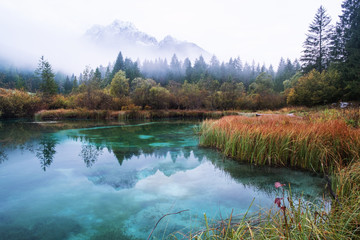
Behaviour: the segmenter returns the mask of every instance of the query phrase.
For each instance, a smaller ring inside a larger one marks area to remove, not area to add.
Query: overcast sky
[[[94,24],[107,25],[116,19],[132,22],[140,30],[149,34],[160,40],[169,34],[178,39],[193,42],[216,56],[221,60],[227,60],[231,57],[240,56],[243,61],[271,64],[276,68],[281,57],[293,59],[300,57],[305,35],[319,6],[323,4],[331,18],[334,25],[341,13],[341,0],[180,0],[73,0],[0,0],[0,53],[2,57],[11,57],[12,61],[27,62],[37,62],[42,54],[48,59],[55,69],[78,71],[87,64],[106,64],[115,59],[104,59],[100,57],[94,61],[94,55],[90,54],[84,46],[68,43],[73,39],[77,39],[89,28]]]

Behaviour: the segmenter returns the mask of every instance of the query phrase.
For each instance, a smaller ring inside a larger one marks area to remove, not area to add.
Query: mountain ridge
[[[211,57],[210,53],[194,43],[185,41],[178,40],[170,35],[168,35],[159,41],[154,37],[146,33],[139,30],[133,23],[122,21],[117,19],[110,24],[105,26],[96,24],[94,25],[85,32],[84,37],[89,42],[94,45],[108,51],[122,51],[124,55],[131,57],[148,59],[165,58],[170,59],[175,53],[179,59],[184,59],[188,56],[191,60],[197,58],[201,55],[206,59]]]

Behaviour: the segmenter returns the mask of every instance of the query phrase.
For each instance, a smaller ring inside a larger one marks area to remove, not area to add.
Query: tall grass
[[[240,217],[235,218],[232,214],[228,219],[209,225],[205,215],[206,224],[203,230],[190,234],[185,239],[209,239],[214,240],[221,239],[232,240],[249,239],[253,240],[264,239],[324,239],[328,240],[351,239],[359,239],[359,227],[358,222],[359,211],[355,212],[346,212],[344,211],[340,214],[332,210],[329,212],[325,204],[318,206],[300,199],[293,199],[289,193],[284,195],[284,205],[280,208],[272,208],[266,212],[262,212],[248,216],[247,213]]]
[[[207,120],[202,123],[199,129],[201,145],[216,148],[232,158],[258,165],[265,165],[286,166],[314,171],[330,175],[334,198],[330,209],[324,205],[318,206],[314,204],[292,200],[290,188],[286,197],[284,191],[280,210],[272,209],[267,213],[259,213],[259,215],[238,221],[236,225],[232,224],[230,230],[213,232],[211,236],[197,239],[360,239],[360,129],[358,129],[359,109],[354,109],[345,111],[329,110],[308,114],[304,118],[276,115],[266,115],[259,117],[234,116],[224,117],[219,120]]]
[[[260,117],[228,116],[218,120],[207,120],[202,123],[200,127],[200,145],[217,148],[229,157],[242,161],[246,161],[256,165],[266,165],[285,166],[310,170],[317,172],[332,173],[348,165],[352,162],[358,160],[360,155],[360,130],[351,128],[343,120],[312,121],[297,117],[274,115],[265,115]]]

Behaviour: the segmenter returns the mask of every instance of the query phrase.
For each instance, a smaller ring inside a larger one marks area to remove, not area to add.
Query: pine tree
[[[125,69],[125,65],[123,57],[121,51],[120,51],[118,55],[112,71],[110,78],[112,81],[112,79],[118,71],[122,70],[123,72]]]
[[[78,82],[76,76],[73,78],[72,88],[72,92],[77,92],[78,90]]]
[[[35,71],[35,75],[41,80],[41,84],[40,88],[42,92],[46,95],[53,95],[57,93],[58,87],[56,83],[54,78],[55,76],[53,72],[52,68],[49,62],[42,56],[39,61],[39,63],[38,67]]]
[[[283,81],[287,79],[284,77],[286,69],[286,63],[283,57],[281,57],[277,70],[274,80],[274,90],[278,92],[281,92],[283,89]]]
[[[270,76],[271,74],[272,79],[276,78],[275,77],[275,72],[273,67],[271,63],[267,72]]]
[[[97,67],[91,80],[91,84],[96,88],[100,88],[101,84],[101,73],[98,67]]]
[[[209,71],[212,77],[216,79],[219,79],[220,77],[220,63],[218,59],[215,55],[213,55],[210,61]]]
[[[192,81],[198,82],[205,74],[207,69],[207,65],[203,57],[204,56],[200,56],[197,60],[196,58],[194,65],[192,75]]]
[[[131,79],[129,80],[131,81],[137,77],[140,77],[141,75],[140,70],[137,64],[137,62],[133,62],[130,58],[126,58],[124,62],[124,70],[127,78]]]
[[[321,5],[317,12],[313,21],[309,27],[309,33],[305,35],[308,36],[307,37],[303,45],[304,49],[303,54],[300,60],[302,64],[303,71],[306,73],[314,69],[321,72],[327,68],[329,64],[330,52],[330,44],[332,35],[331,17],[326,14],[326,9]]]
[[[181,64],[176,55],[175,53],[172,57],[170,64],[170,71],[169,78],[177,82],[181,82],[180,81],[182,77],[181,70]]]
[[[73,85],[68,76],[67,76],[65,81],[64,84],[64,93],[67,94],[68,94],[72,91]]]
[[[112,73],[110,71],[111,66],[110,63],[109,64],[106,68],[105,75],[102,81],[101,82],[101,88],[105,88],[106,86],[110,85],[112,79],[111,78]]]
[[[360,100],[360,31],[360,0],[345,0],[342,5],[343,13],[340,17],[340,22],[338,25],[337,31],[339,34],[338,40],[334,43],[339,45],[333,47],[338,47],[337,55],[333,54],[336,59],[340,61],[340,70],[342,74],[345,98],[352,100]]]
[[[185,78],[186,80],[191,82],[192,78],[192,74],[193,70],[191,62],[189,59],[190,58],[186,58],[184,61],[183,66],[184,71],[185,69]]]

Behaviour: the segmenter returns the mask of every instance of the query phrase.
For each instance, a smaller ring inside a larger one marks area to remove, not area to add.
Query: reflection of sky
[[[0,235],[3,216],[8,216],[11,225],[18,225],[31,229],[38,223],[49,217],[59,217],[75,221],[83,227],[72,238],[88,238],[100,231],[111,231],[115,227],[124,227],[129,233],[138,235],[141,239],[146,238],[157,220],[164,214],[186,209],[191,211],[169,217],[158,226],[155,234],[161,236],[167,226],[167,232],[183,229],[190,226],[195,227],[203,222],[203,212],[210,218],[227,217],[234,208],[234,214],[245,213],[255,197],[253,212],[258,206],[267,207],[272,206],[277,193],[266,191],[272,188],[275,179],[291,179],[295,182],[303,181],[299,189],[306,191],[314,197],[322,190],[313,183],[320,180],[307,174],[288,170],[250,168],[227,160],[223,162],[220,154],[211,150],[198,149],[191,144],[187,147],[178,146],[176,141],[174,147],[157,147],[148,153],[130,157],[120,165],[112,150],[104,148],[99,150],[98,158],[90,167],[86,167],[81,151],[89,142],[62,137],[56,146],[56,153],[52,163],[44,173],[35,154],[26,150],[12,150],[7,152],[9,159],[0,165]],[[152,138],[144,137],[138,139],[149,141],[160,139],[155,133]],[[161,131],[161,141],[165,137]],[[181,140],[186,146],[186,138]],[[172,139],[176,139],[173,132]],[[307,186],[314,185],[312,189]],[[189,134],[188,128],[185,133]],[[191,230],[187,228],[183,231]]]

